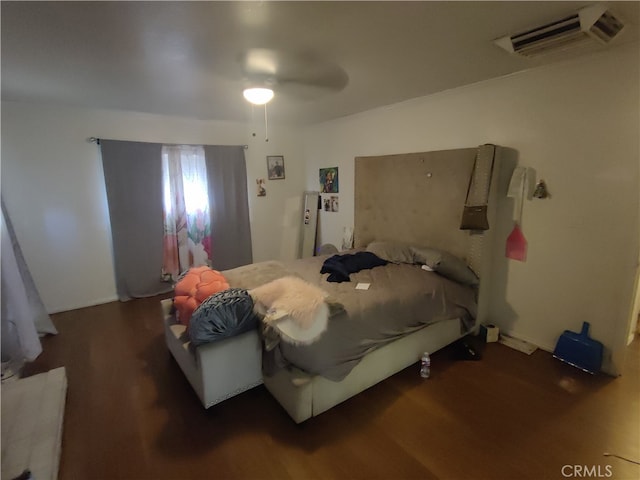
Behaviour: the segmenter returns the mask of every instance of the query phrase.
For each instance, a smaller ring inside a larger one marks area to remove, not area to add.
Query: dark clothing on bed
[[[335,255],[325,260],[321,269],[320,273],[330,273],[326,281],[333,282],[350,282],[349,274],[365,269],[370,269],[379,266],[386,265],[388,262],[378,257],[374,254],[370,252],[358,252],[354,254]]]

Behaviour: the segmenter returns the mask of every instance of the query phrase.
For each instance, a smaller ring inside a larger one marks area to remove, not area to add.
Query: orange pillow
[[[191,268],[176,285],[174,289],[174,304],[177,314],[177,319],[187,327],[190,319],[195,310],[205,299],[214,294],[229,288],[229,284],[221,273],[206,266]]]

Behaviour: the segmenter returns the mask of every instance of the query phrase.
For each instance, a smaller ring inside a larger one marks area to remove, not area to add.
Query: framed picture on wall
[[[332,167],[330,168],[323,168],[319,169],[320,192],[324,193],[339,193],[338,178],[338,167]]]
[[[285,175],[284,156],[267,156],[268,179],[271,180],[281,179],[285,179]]]

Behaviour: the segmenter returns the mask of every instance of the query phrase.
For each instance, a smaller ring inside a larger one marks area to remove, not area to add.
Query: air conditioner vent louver
[[[623,30],[624,24],[602,5],[594,5],[584,8],[575,14],[547,24],[513,35],[497,39],[495,43],[509,52],[528,57],[533,57],[546,53],[565,49],[580,44],[596,41],[602,44],[607,44]]]
[[[608,11],[606,11],[590,28],[590,32],[597,36],[603,42],[607,43],[620,33],[624,27],[623,23]]]

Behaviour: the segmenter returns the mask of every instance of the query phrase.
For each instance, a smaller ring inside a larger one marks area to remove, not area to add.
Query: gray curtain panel
[[[252,263],[252,247],[249,214],[246,165],[243,146],[204,146],[210,205],[212,240],[212,267],[217,270],[224,270]]]
[[[112,232],[116,286],[119,299],[125,301],[134,298],[147,297],[171,291],[172,285],[161,281],[161,271],[163,256],[163,235],[162,144],[111,140],[100,141]],[[213,268],[223,270],[252,263],[252,251],[248,201],[246,165],[243,146],[204,146],[211,219]]]
[[[163,259],[163,208],[161,144],[111,140],[100,140],[113,243],[114,265],[118,298],[122,301],[165,293],[172,290],[172,285],[161,281],[161,271]]]

